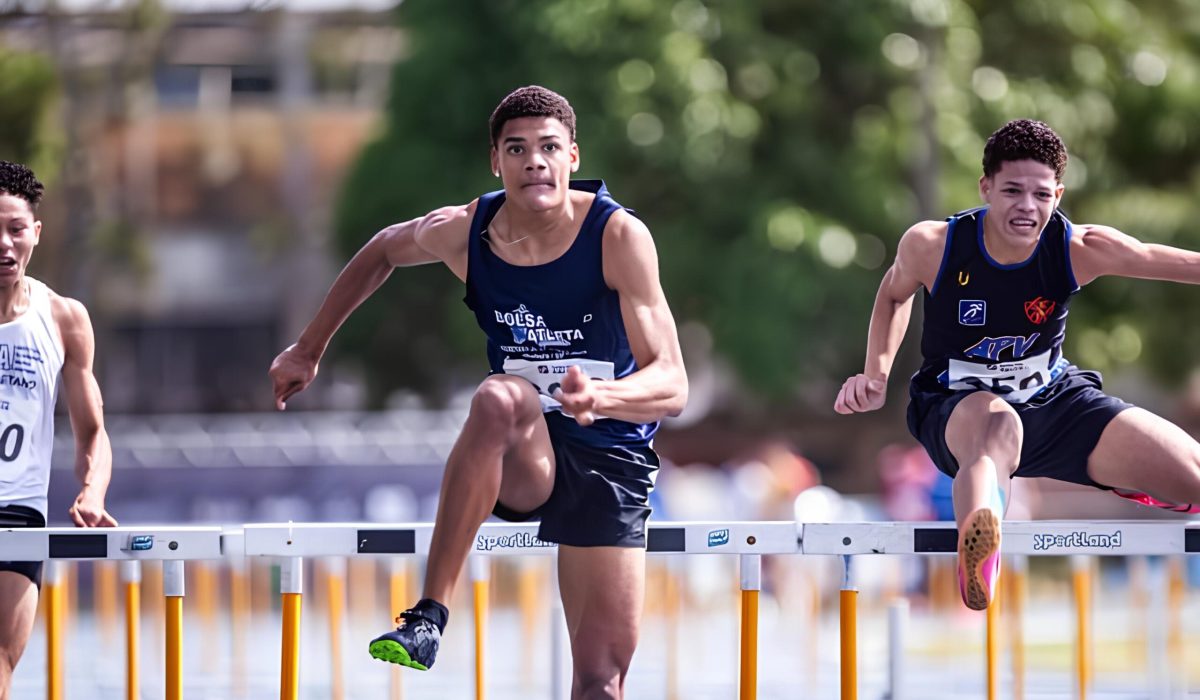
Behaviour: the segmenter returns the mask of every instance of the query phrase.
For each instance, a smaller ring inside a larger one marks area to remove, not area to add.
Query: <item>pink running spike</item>
[[[1189,514],[1200,513],[1200,504],[1185,504],[1173,503],[1159,500],[1147,494],[1135,491],[1122,489],[1113,489],[1114,494],[1142,505],[1160,508],[1174,512]]]
[[[966,606],[975,610],[985,610],[992,601],[1000,570],[1000,550],[1001,534],[1000,519],[991,508],[981,508],[971,513],[965,521],[960,536],[958,548],[959,567],[958,572],[961,595]]]

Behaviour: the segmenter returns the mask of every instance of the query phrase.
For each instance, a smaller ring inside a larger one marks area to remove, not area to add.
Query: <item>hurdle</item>
[[[1182,521],[1006,521],[1003,525],[1002,553],[1035,556],[1119,556],[1200,554],[1200,522]],[[850,559],[858,555],[928,555],[957,554],[958,533],[954,523],[878,522],[874,523],[803,524],[801,534],[801,553],[843,556],[846,563],[846,582],[842,591],[852,590]],[[1076,569],[1074,580],[1078,621],[1076,666],[1079,697],[1086,697],[1090,669],[1088,643],[1087,578]],[[843,700],[856,699],[857,675],[857,651],[853,643],[847,643],[847,620],[854,623],[856,611],[843,612],[843,638],[841,664]],[[988,699],[995,700],[997,691],[995,644],[988,644]],[[842,606],[856,606],[855,595],[842,595]],[[993,615],[988,618],[989,627],[996,623]]]
[[[282,563],[281,592],[284,598],[281,700],[298,700],[298,637],[303,559],[317,557],[407,557],[428,555],[433,528],[429,523],[407,525],[280,523],[245,525],[244,555],[278,558]],[[761,556],[771,554],[799,554],[800,548],[796,522],[651,522],[647,529],[647,553],[652,555],[731,554],[739,555],[742,618],[740,635],[739,700],[754,700],[757,696],[757,626],[758,594],[761,587]],[[557,547],[536,537],[538,524],[486,524],[477,533],[470,557],[476,621],[475,650],[475,699],[484,700],[486,693],[483,649],[487,596],[480,594],[480,585],[487,575],[486,557],[497,556],[553,554]],[[563,697],[562,681],[569,676],[557,667],[551,675],[558,680],[553,689],[554,697]]]
[[[166,598],[165,640],[165,695],[168,700],[182,700],[182,607],[185,561],[222,558],[222,530],[218,527],[119,527],[86,529],[72,528],[0,529],[0,549],[8,561],[45,561],[45,582],[47,646],[47,700],[60,700],[64,697],[63,668],[63,562],[74,560],[119,560],[126,590],[126,689],[128,698],[139,698],[137,650],[137,612],[131,608],[139,599],[140,563],[145,560],[162,560],[164,569],[164,594]]]

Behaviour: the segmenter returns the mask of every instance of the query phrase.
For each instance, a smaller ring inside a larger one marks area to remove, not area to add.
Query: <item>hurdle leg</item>
[[[905,661],[904,640],[907,634],[910,611],[908,599],[900,598],[890,602],[888,610],[889,669],[888,677],[889,681],[888,700],[902,700],[906,698],[904,677],[905,669]]]
[[[755,700],[757,692],[757,670],[758,612],[759,594],[761,587],[761,555],[749,554],[741,554],[740,558],[741,620],[740,662],[740,700]]]
[[[1087,700],[1091,675],[1091,634],[1090,623],[1091,561],[1086,555],[1073,555],[1071,559],[1073,574],[1073,582],[1076,607],[1076,658],[1077,688],[1079,700]]]
[[[391,567],[389,581],[389,597],[390,603],[389,610],[393,612],[403,610],[409,599],[409,564],[406,559],[396,558],[391,560]],[[400,666],[393,665],[390,675],[390,700],[402,700],[403,694],[403,681]]]
[[[322,561],[324,573],[326,605],[328,616],[328,629],[330,648],[331,700],[343,700],[345,696],[344,667],[342,651],[342,641],[343,614],[346,600],[345,587],[347,564],[345,558],[335,557]]]
[[[475,647],[475,700],[484,700],[486,683],[485,675],[486,665],[485,647],[486,635],[486,626],[488,611],[488,591],[490,562],[484,557],[476,555],[470,558],[470,573],[473,586]]]
[[[63,561],[51,560],[44,564],[44,590],[46,621],[46,678],[47,700],[63,700],[64,694],[62,647],[64,604],[64,582]]]
[[[126,683],[126,700],[137,700],[141,697],[139,673],[140,621],[140,598],[141,564],[137,561],[127,560],[120,562],[120,577],[124,587],[125,617]]]
[[[1028,558],[1023,555],[1016,555],[1011,558],[1006,587],[1009,610],[1006,616],[1009,623],[1009,652],[1011,656],[1013,677],[1012,696],[1013,700],[1024,700],[1025,661],[1024,648],[1023,612],[1027,591]]]
[[[843,555],[845,576],[839,596],[840,606],[840,646],[841,678],[841,700],[857,700],[857,601],[858,591],[852,587],[851,568],[851,556]]]
[[[999,700],[999,682],[1000,628],[1001,624],[999,614],[1001,604],[1000,593],[1000,582],[996,581],[993,599],[986,609],[986,670],[987,696],[988,700]]]
[[[303,559],[296,557],[288,557],[281,562],[280,582],[283,612],[280,700],[298,700],[299,662],[299,633],[302,592],[303,570]]]
[[[182,700],[182,603],[185,591],[184,560],[168,560],[163,562],[163,588],[166,606],[165,623],[165,693],[167,700]]]

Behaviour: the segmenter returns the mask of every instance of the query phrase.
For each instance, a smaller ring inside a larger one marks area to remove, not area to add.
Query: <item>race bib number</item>
[[[1050,365],[1051,349],[1043,353],[1016,361],[987,364],[950,359],[943,383],[951,390],[985,390],[1000,396],[1010,403],[1025,403],[1056,379],[1069,364],[1061,355],[1054,364]]]
[[[504,373],[524,378],[537,388],[543,412],[558,411],[568,415],[562,408],[561,403],[552,397],[560,387],[562,381],[571,366],[579,366],[590,379],[614,380],[614,364],[606,361],[579,358],[559,360],[534,361],[512,358],[507,358],[503,365]]]

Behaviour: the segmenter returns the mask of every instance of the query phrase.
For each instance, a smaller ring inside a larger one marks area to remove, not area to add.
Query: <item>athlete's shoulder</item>
[[[652,242],[652,236],[649,229],[643,221],[625,209],[620,207],[612,213],[605,226],[605,240],[624,245],[635,244],[642,242]]]
[[[432,233],[436,235],[446,235],[460,231],[465,234],[469,228],[479,202],[478,198],[467,204],[444,206],[433,210],[417,220],[417,235]]]
[[[53,318],[62,330],[78,327],[83,324],[90,325],[90,317],[86,307],[82,302],[76,299],[59,294],[48,286],[43,285],[49,301],[49,305]]]
[[[941,255],[944,248],[949,228],[949,222],[942,220],[925,220],[913,224],[902,236],[899,244],[898,255],[926,257],[931,254]]]

